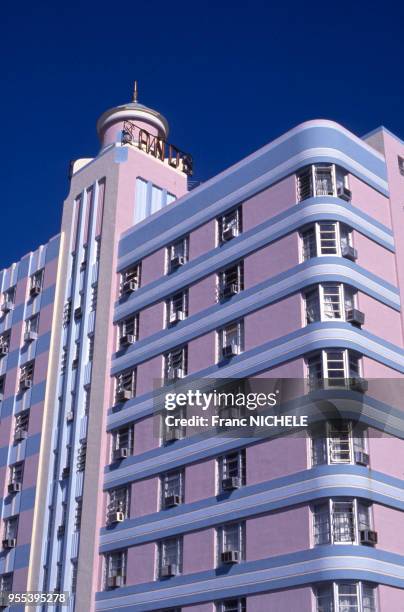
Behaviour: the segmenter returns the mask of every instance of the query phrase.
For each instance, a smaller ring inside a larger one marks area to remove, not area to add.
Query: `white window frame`
[[[168,246],[166,250],[166,275],[178,268],[172,266],[172,262],[175,257],[184,257],[185,263],[189,262],[189,237],[187,236],[177,240]]]
[[[122,487],[117,487],[108,491],[107,514],[107,522],[111,513],[119,512],[123,512],[125,519],[129,517],[130,507],[130,493],[129,486],[120,486]]]
[[[240,598],[236,597],[234,598],[228,598],[216,603],[215,608],[216,612],[228,612],[229,608],[225,606],[230,602],[236,602],[236,608],[233,607],[234,612],[246,612],[247,607],[246,606],[246,598],[242,597]]]
[[[157,574],[158,578],[161,578],[162,568],[167,565],[176,565],[178,569],[178,573],[181,574],[182,573],[183,553],[183,540],[182,536],[173,536],[159,541],[158,546],[158,559]],[[175,556],[172,558],[170,558],[168,548],[172,544],[175,549]]]
[[[372,504],[365,504],[357,498],[339,498],[337,499],[331,498],[321,503],[321,502],[312,505],[312,524],[313,546],[330,545],[344,545],[349,544],[356,545],[360,545],[360,531],[363,529],[373,530],[373,519]],[[336,513],[340,512],[339,507],[344,504],[353,506],[351,512],[352,531],[352,539],[342,539],[336,537],[338,530],[336,523]],[[322,542],[316,542],[316,524],[318,515],[315,511],[318,506],[324,506],[327,516],[326,522],[328,531],[326,541]],[[363,526],[360,525],[360,520],[359,509],[361,506],[366,507],[367,515],[367,523]]]
[[[320,465],[350,464],[352,465],[356,464],[355,457],[355,453],[358,452],[369,454],[367,433],[363,429],[360,436],[355,432],[351,421],[347,421],[341,423],[339,428],[331,422],[326,422],[324,429],[324,436],[311,436],[311,463],[313,467]],[[316,460],[317,453],[321,455],[322,460]],[[317,450],[317,444],[323,446]]]
[[[172,470],[174,471],[167,472],[161,475],[160,480],[161,496],[160,494],[161,503],[160,505],[162,509],[166,508],[165,503],[166,498],[176,494],[180,497],[181,503],[184,503],[185,481],[185,475],[184,470]],[[173,486],[172,481],[174,478],[178,478],[178,485]]]
[[[235,227],[236,231],[236,237],[240,235],[242,231],[242,207],[238,205],[238,207],[228,212],[221,215],[217,218],[217,245],[225,244],[228,240],[223,240],[223,231],[230,227]]]
[[[108,579],[118,575],[122,576],[125,582],[127,573],[127,550],[123,550],[119,551],[112,551],[106,554],[104,562],[105,570],[105,587]],[[117,560],[118,558],[120,558],[118,563]]]
[[[305,315],[306,325],[319,321],[323,322],[335,320],[345,322],[346,320],[346,314],[348,309],[346,305],[349,298],[352,303],[350,309],[356,308],[357,300],[357,291],[353,288],[351,286],[340,283],[327,282],[308,287],[304,293],[305,307]],[[334,302],[338,305],[340,316],[338,317],[331,317],[326,314],[326,301],[325,299],[328,294],[326,290],[332,287],[337,287],[337,293],[333,295],[338,295],[338,300]],[[319,319],[315,319],[312,321],[308,321],[308,294],[317,292]]]
[[[344,188],[349,188],[349,182],[348,178],[349,172],[341,166],[335,164],[323,163],[318,163],[316,164],[312,164],[300,169],[296,175],[296,197],[298,202],[304,201],[310,197],[336,197],[338,190],[339,174],[342,170],[342,180]],[[317,186],[317,170],[330,170],[331,188],[332,193],[318,193],[319,190]],[[300,175],[309,170],[310,168],[311,195],[303,199],[300,197],[299,180]]]
[[[240,552],[240,560],[245,560],[246,542],[246,526],[245,521],[239,521],[241,522],[230,523],[219,526],[216,530],[216,540],[217,562],[217,567],[222,566],[221,556],[223,552],[226,552],[234,550]],[[236,540],[227,542],[231,531],[236,532]]]
[[[338,380],[353,378],[358,378],[362,377],[362,365],[361,356],[356,354],[355,352],[347,349],[334,348],[336,349],[325,349],[313,355],[312,358],[320,355],[321,359],[322,375],[322,381],[327,381],[327,388],[334,388],[340,386],[331,384],[332,378],[329,377],[329,372],[334,371],[339,371],[335,368],[330,368],[328,356],[333,353],[342,353],[342,367],[343,377],[334,377]],[[350,362],[352,358],[357,358],[358,372],[355,373],[351,371],[351,367]],[[309,372],[309,365],[307,362],[307,378],[310,379]]]
[[[185,319],[188,315],[188,289],[184,289],[175,293],[166,301],[165,324],[166,328],[169,328],[171,326],[170,319],[171,315],[177,312],[182,312]]]
[[[316,254],[315,257],[342,257],[342,238],[346,239],[347,246],[353,246],[352,237],[352,228],[338,221],[320,221],[303,228],[300,233],[301,248],[300,249],[302,262],[307,261],[312,257],[305,258],[304,249],[304,234],[310,230],[314,230],[314,234]],[[325,230],[325,226],[329,226],[334,225],[335,241],[335,253],[330,253],[322,252],[322,235],[330,230]]]
[[[329,587],[332,599],[333,609],[334,612],[341,612],[341,609],[339,601],[340,593],[340,588],[344,585],[348,585],[351,587],[355,587],[356,593],[356,603],[355,608],[351,608],[357,612],[363,612],[364,608],[363,606],[364,602],[364,587],[370,586],[374,593],[374,604],[375,602],[374,612],[377,612],[378,608],[377,593],[377,586],[365,581],[357,581],[341,580],[343,581],[334,582],[325,586]],[[316,608],[317,612],[321,609],[318,606],[317,593],[316,595]],[[344,606],[344,610],[346,610],[346,606]]]
[[[241,486],[245,486],[247,477],[246,471],[246,449],[240,449],[222,456],[217,459],[218,471],[218,484],[217,489],[218,493],[222,493],[222,483],[226,478],[235,477],[240,479]],[[229,462],[237,462],[237,474],[230,473],[229,466]]]

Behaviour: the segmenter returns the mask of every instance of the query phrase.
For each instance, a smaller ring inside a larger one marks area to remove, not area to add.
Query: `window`
[[[168,299],[166,303],[166,327],[173,325],[185,319],[188,315],[188,290],[184,290],[175,294]]]
[[[231,453],[218,459],[219,473],[219,491],[222,492],[238,488],[246,484],[246,452],[244,448],[242,450]]]
[[[312,390],[321,387],[348,387],[353,390],[361,392],[365,392],[367,388],[366,381],[360,377],[360,356],[351,350],[328,349],[307,358],[308,376],[309,385]]]
[[[158,566],[158,574],[159,578],[168,578],[182,573],[182,546],[183,542],[182,537],[178,537],[174,538],[171,538],[164,540],[159,543]]]
[[[3,401],[4,397],[5,387],[5,376],[1,376],[0,379],[0,402]]]
[[[72,561],[72,568],[71,587],[71,592],[74,593],[76,592],[77,586],[77,579],[78,565],[77,561]]]
[[[43,269],[38,271],[31,276],[30,283],[30,296],[32,297],[36,297],[42,291],[43,281],[44,271]]]
[[[331,499],[327,501],[313,506],[313,532],[315,545],[332,544],[371,544],[376,543],[376,538],[368,535],[371,530],[371,514],[369,505],[357,499],[343,500],[335,500]]]
[[[34,368],[34,360],[23,365],[20,370],[20,378],[19,383],[20,391],[24,391],[31,388],[33,384]]]
[[[239,262],[239,263],[228,268],[219,273],[218,278],[218,299],[221,300],[229,298],[243,290],[244,286],[244,269],[243,262]]]
[[[355,308],[356,292],[353,288],[342,284],[324,283],[307,289],[304,293],[306,316],[306,323],[309,324],[317,321],[338,320],[344,320],[359,322],[359,311],[352,312]]]
[[[139,263],[124,271],[121,275],[121,283],[120,296],[128,295],[135,291],[140,287],[141,273],[141,264]]]
[[[139,318],[138,314],[135,314],[119,322],[119,347],[122,348],[128,346],[132,344],[138,340],[138,328]]]
[[[24,462],[19,462],[10,466],[10,485],[19,484],[21,485],[23,481]]]
[[[184,472],[181,470],[164,474],[161,478],[162,508],[172,507],[180,504],[184,502]]]
[[[218,555],[217,564],[220,565],[226,563],[237,563],[245,558],[245,525],[244,521],[239,523],[233,523],[221,526],[217,531],[217,547]]]
[[[218,230],[219,244],[222,244],[234,238],[240,234],[242,230],[242,211],[241,207],[236,209],[219,217],[217,220],[218,224]]]
[[[77,461],[77,472],[81,472],[84,471],[86,462],[86,458],[87,444],[86,440],[81,440],[80,443],[78,450]]]
[[[187,346],[175,349],[165,354],[164,359],[164,379],[166,383],[180,379],[187,375]]]
[[[316,164],[302,169],[297,175],[297,182],[298,202],[314,196],[337,196],[347,201],[351,201],[351,193],[348,188],[348,172],[342,168],[333,164],[332,165],[322,164]]]
[[[189,257],[188,250],[188,238],[182,238],[174,243],[168,247],[167,252],[167,271],[168,273],[172,272],[176,270],[187,262]]]
[[[91,289],[90,307],[90,311],[93,312],[95,312],[97,307],[97,293],[98,287],[97,285],[93,285]]]
[[[125,401],[134,397],[136,393],[136,369],[132,369],[121,373],[116,378],[116,401],[119,402]]]
[[[0,592],[8,592],[12,591],[13,577],[13,573],[9,573],[5,574],[0,575]]]
[[[82,258],[80,266],[80,269],[83,270],[86,268],[88,256],[88,245],[86,244],[84,245],[83,246],[83,251]]]
[[[126,519],[129,515],[129,502],[130,496],[129,487],[126,486],[115,489],[110,490],[108,493],[107,516],[107,524],[110,524],[116,522]],[[118,512],[122,515],[117,517]]]
[[[376,586],[365,582],[339,582],[331,584],[319,586],[315,589],[317,612],[377,612],[376,595]]]
[[[29,420],[30,414],[29,410],[25,410],[15,415],[15,422],[14,441],[17,442],[27,438],[28,429],[29,425]]]
[[[72,304],[71,300],[69,300],[65,303],[63,313],[63,326],[66,327],[69,325],[71,318],[72,308]]]
[[[235,356],[242,352],[244,348],[244,325],[242,320],[230,324],[223,328],[218,333],[218,344],[219,352],[218,359],[220,360]]]
[[[88,336],[88,360],[89,362],[93,361],[94,353],[94,335],[92,334]]]
[[[5,519],[4,522],[4,539],[7,540],[14,540],[17,538],[18,524],[18,515]]]
[[[176,441],[184,438],[186,434],[186,426],[179,424],[167,426],[165,420],[168,415],[167,411],[164,411],[161,417],[161,433],[162,443],[166,445]],[[182,419],[186,418],[186,407],[176,407],[175,410],[170,411],[169,416],[170,414],[171,419]]]
[[[398,167],[400,174],[404,176],[404,158],[399,156],[398,157]]]
[[[127,550],[123,551],[119,551],[110,553],[105,556],[105,587],[107,590],[117,588],[125,585],[126,580]]]
[[[16,292],[16,287],[14,286],[3,292],[3,298],[1,306],[1,313],[4,315],[13,310],[14,309]]]
[[[355,260],[357,256],[356,250],[352,247],[352,230],[346,226],[338,222],[321,222],[307,228],[301,232],[302,248],[303,261],[319,256],[342,256],[351,260]]]
[[[39,313],[27,319],[25,323],[25,329],[24,340],[27,342],[38,339],[39,323]]]
[[[72,369],[76,369],[78,367],[80,356],[80,341],[78,340],[76,340],[74,346],[74,354],[72,362]]]
[[[239,598],[233,599],[225,600],[216,604],[216,612],[246,612],[247,609],[246,604],[246,598]]]
[[[75,510],[74,525],[74,531],[77,532],[80,530],[82,514],[82,499],[78,499],[76,502]]]
[[[10,333],[5,333],[7,334],[1,334],[0,337],[0,358],[1,358],[7,355],[9,351],[10,337]]]
[[[129,426],[118,429],[112,432],[112,461],[114,461],[126,458],[133,453],[133,444],[134,430],[133,426]]]
[[[325,422],[311,434],[312,465],[350,463],[365,466],[369,466],[369,456],[367,448],[367,438],[366,431],[359,426],[353,427],[352,422],[348,421]]]

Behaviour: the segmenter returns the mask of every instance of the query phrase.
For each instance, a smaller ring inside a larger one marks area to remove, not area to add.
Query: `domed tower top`
[[[132,102],[109,109],[103,113],[97,122],[97,130],[102,146],[103,147],[121,140],[121,135],[126,121],[136,122],[136,126],[147,131],[152,135],[166,140],[169,133],[169,126],[165,117],[156,111],[143,105],[138,102],[138,94],[137,81],[135,81]]]

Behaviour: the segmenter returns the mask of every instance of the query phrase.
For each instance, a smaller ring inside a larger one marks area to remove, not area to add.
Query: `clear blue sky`
[[[402,3],[349,2],[256,2],[102,2],[35,2],[5,3],[2,8],[0,46],[2,88],[1,105],[1,226],[0,269],[59,232],[62,204],[68,190],[68,166],[71,159],[96,155],[98,147],[95,125],[97,117],[107,108],[130,100],[133,79],[139,79],[139,101],[160,110],[170,121],[172,142],[195,156],[195,179],[206,180],[303,120],[321,117],[333,119],[360,135],[382,124],[403,138],[404,9]]]

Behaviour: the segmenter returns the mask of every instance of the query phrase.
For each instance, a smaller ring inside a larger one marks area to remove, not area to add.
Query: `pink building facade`
[[[0,330],[10,346],[0,362],[0,381],[5,380],[1,406],[1,453],[2,516],[5,531],[14,516],[14,547],[3,546],[0,569],[3,590],[69,591],[71,611],[262,612],[389,612],[404,607],[404,440],[401,411],[387,406],[376,380],[399,386],[404,374],[403,294],[404,281],[403,231],[404,143],[383,128],[361,139],[332,121],[311,121],[300,125],[212,179],[188,192],[191,157],[168,145],[168,123],[160,114],[135,102],[105,112],[97,124],[102,149],[94,159],[78,160],[72,165],[71,190],[65,202],[60,236],[2,274],[3,304],[7,304],[9,290],[17,286],[11,311],[4,307]],[[155,435],[154,388],[187,378],[307,379],[313,391],[346,380],[341,411],[347,417],[337,424],[326,420],[316,432],[273,439],[186,436],[183,430]],[[361,431],[354,429],[349,402],[361,397]],[[20,411],[30,410],[28,434],[16,441]],[[38,335],[26,340],[30,317],[40,311]],[[17,463],[25,462],[19,489],[9,493]],[[23,364],[34,362],[33,387],[19,388],[28,375]],[[30,297],[38,269],[41,273],[41,291]]]

